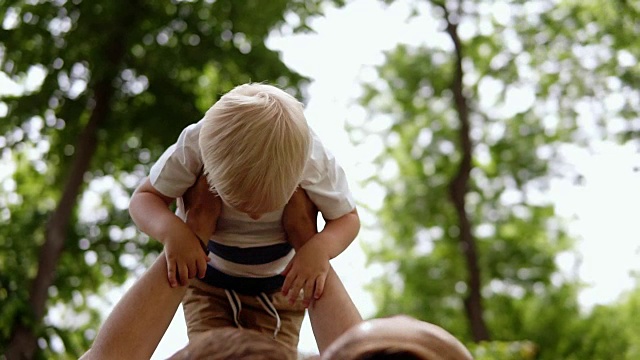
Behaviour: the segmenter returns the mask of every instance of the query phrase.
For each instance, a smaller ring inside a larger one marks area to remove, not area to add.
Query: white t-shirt
[[[209,242],[210,259],[209,265],[230,276],[257,278],[272,277],[282,272],[295,253],[287,246],[286,237],[281,221],[284,208],[264,214],[257,220],[253,220],[246,214],[238,211],[224,203],[216,230]],[[316,134],[312,132],[312,147],[309,159],[305,167],[300,185],[304,189],[326,219],[336,219],[352,211],[355,207],[355,202],[350,191],[344,170],[338,165],[334,157],[322,144]],[[152,167],[149,176],[151,184],[162,194],[169,197],[180,198],[195,182],[204,167],[198,141],[202,121],[190,125],[183,130],[176,143],[169,147]],[[177,215],[184,219],[184,210],[179,198]]]

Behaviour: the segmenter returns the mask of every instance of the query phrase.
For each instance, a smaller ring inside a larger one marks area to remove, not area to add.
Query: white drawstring
[[[281,320],[277,311],[275,307],[272,303],[267,295],[263,292],[258,296],[255,297],[261,304],[266,311],[276,319],[276,326],[273,337],[275,339],[281,327]]]
[[[263,292],[258,296],[255,297],[260,303],[266,312],[268,313],[276,319],[276,327],[274,331],[273,338],[276,338],[281,328],[281,320],[276,308],[272,303],[268,296]],[[237,294],[234,290],[229,290],[225,289],[225,293],[230,305],[233,312],[234,322],[238,328],[243,328],[240,322],[240,313],[242,309],[242,304]]]
[[[269,298],[266,293],[260,293],[256,298],[265,311],[275,318],[276,318],[276,328],[273,334],[273,338],[275,339],[279,332],[282,325],[278,311]],[[237,293],[233,290],[229,290],[225,289],[224,292],[227,296],[227,300],[229,300],[229,304],[233,313],[233,320],[238,328],[242,329],[242,324],[240,324],[240,313],[242,310],[242,303],[239,298]]]
[[[234,321],[237,327],[239,328],[243,328],[240,322],[240,318],[239,318],[241,310],[242,310],[242,304],[238,296],[234,290],[229,290],[225,289],[225,292],[227,296],[228,300],[233,312],[234,317]]]

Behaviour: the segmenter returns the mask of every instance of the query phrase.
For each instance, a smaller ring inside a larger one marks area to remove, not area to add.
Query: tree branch
[[[460,232],[459,238],[461,247],[467,266],[467,271],[469,291],[467,296],[464,300],[466,314],[470,324],[473,339],[477,342],[489,339],[489,333],[484,320],[481,290],[482,286],[476,241],[473,235],[471,222],[465,208],[466,202],[465,198],[468,191],[470,174],[472,167],[472,156],[473,148],[470,135],[469,105],[464,93],[462,61],[464,57],[463,52],[463,46],[457,31],[458,24],[452,22],[450,16],[451,15],[444,2],[434,2],[435,5],[443,9],[445,18],[447,23],[446,30],[454,44],[455,52],[455,69],[452,87],[455,107],[460,123],[458,133],[462,156],[457,173],[449,184],[449,195],[457,213]]]

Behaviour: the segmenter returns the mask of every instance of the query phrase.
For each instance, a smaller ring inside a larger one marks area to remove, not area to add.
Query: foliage
[[[561,353],[565,359],[575,360],[588,358],[601,360],[610,359],[617,359],[628,360],[637,359],[640,354],[640,325],[637,320],[640,312],[640,286],[627,293],[617,302],[609,306],[600,305],[595,307],[571,332],[566,333],[561,342],[563,345]]]
[[[414,15],[437,23],[440,34],[431,34],[419,48],[401,44],[386,54],[385,62],[377,68],[379,79],[366,84],[361,103],[370,112],[370,121],[361,128],[385,142],[385,152],[378,158],[379,174],[371,179],[386,188],[386,197],[380,213],[386,235],[381,243],[368,248],[370,261],[385,265],[389,270],[371,284],[381,315],[406,313],[438,324],[469,341],[469,322],[464,313],[463,300],[469,291],[467,268],[459,240],[461,225],[448,195],[449,186],[464,155],[459,140],[461,125],[454,90],[456,51],[447,32],[451,24],[460,36],[465,95],[470,114],[473,168],[465,197],[465,210],[470,219],[478,249],[484,308],[483,314],[493,338],[499,341],[533,341],[538,350],[536,359],[558,359],[581,353],[576,358],[595,358],[600,350],[632,351],[631,340],[640,336],[637,324],[597,323],[602,311],[617,313],[620,309],[598,310],[584,318],[576,297],[581,285],[559,272],[555,258],[561,252],[572,251],[572,242],[561,219],[556,216],[551,200],[543,197],[552,178],[560,176],[572,178],[579,184],[580,178],[558,153],[565,143],[588,145],[591,140],[607,138],[623,141],[638,139],[640,103],[637,94],[640,48],[628,41],[637,30],[623,24],[637,23],[638,8],[628,2],[586,1],[433,1],[415,4]],[[589,328],[594,332],[592,348],[586,347],[573,333]],[[613,327],[622,332],[618,342],[602,340]],[[507,351],[511,346],[498,343],[482,351]]]
[[[198,120],[206,109],[222,94],[238,84],[250,81],[266,81],[279,85],[301,98],[308,79],[286,67],[276,52],[264,46],[270,32],[283,27],[296,31],[310,31],[308,21],[322,13],[322,0],[234,1],[74,1],[0,1],[0,13],[4,14],[0,43],[0,74],[17,84],[14,91],[0,93],[0,146],[2,150],[0,178],[0,289],[0,353],[4,353],[14,327],[19,322],[35,327],[41,349],[38,358],[77,357],[87,349],[99,321],[93,294],[102,294],[108,284],[121,284],[132,272],[149,263],[159,251],[158,245],[136,231],[126,211],[129,195],[159,153],[174,140],[183,127]],[[47,236],[46,226],[60,226],[68,230],[48,294],[47,308],[53,308],[42,324],[29,308],[30,285],[39,267],[38,257]],[[51,214],[59,208],[62,191],[74,175],[72,169],[84,177],[77,200],[70,205],[71,216],[68,224],[48,224]],[[95,116],[102,116],[97,128],[95,153],[86,154],[81,142]],[[73,169],[74,160],[82,155],[91,157],[87,168]],[[287,25],[284,17],[297,19],[296,23]]]
[[[490,342],[482,342],[472,347],[471,350],[474,359],[479,360],[491,360],[495,359],[508,360],[535,360],[536,348],[535,344],[526,341],[522,342],[506,342],[492,341]]]

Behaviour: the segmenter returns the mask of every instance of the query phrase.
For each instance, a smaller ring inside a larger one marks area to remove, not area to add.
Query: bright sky
[[[378,141],[373,140],[356,147],[349,141],[345,128],[345,120],[360,122],[364,120],[364,111],[355,104],[362,81],[374,78],[372,67],[383,62],[383,51],[394,48],[399,42],[417,45],[425,42],[425,34],[433,34],[433,22],[420,18],[407,22],[408,11],[405,2],[401,1],[388,8],[374,0],[355,0],[341,10],[331,10],[313,24],[316,34],[274,36],[268,46],[282,51],[283,59],[288,66],[313,79],[306,114],[311,125],[346,170],[356,199],[377,209],[381,205],[384,194],[382,190],[373,186],[365,186],[360,182],[374,171],[369,162],[380,150]],[[639,249],[640,231],[633,220],[640,212],[640,173],[631,171],[634,166],[640,166],[640,157],[634,148],[604,143],[596,146],[593,154],[568,147],[565,152],[579,170],[586,175],[585,185],[580,187],[562,181],[554,182],[549,195],[557,200],[558,214],[574,219],[570,224],[570,230],[579,240],[577,246],[578,254],[565,254],[557,260],[567,274],[575,274],[591,286],[580,294],[580,299],[586,307],[615,300],[623,290],[631,288],[634,284],[629,273],[630,269],[640,270],[640,258]],[[362,231],[355,243],[334,261],[333,265],[345,284],[354,301],[365,317],[373,316],[374,309],[371,296],[362,288],[377,272],[373,268],[365,269],[365,258],[359,243],[374,241],[382,236],[376,229]],[[185,324],[180,309],[153,358],[162,360],[187,343]],[[299,349],[304,352],[317,352],[308,317],[303,325]],[[363,223],[375,226],[375,218],[370,213],[363,213]],[[440,41],[431,37],[429,41]]]

